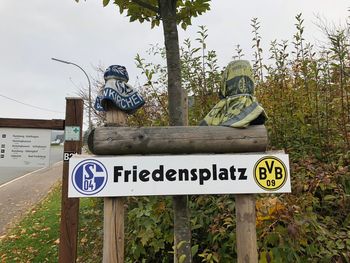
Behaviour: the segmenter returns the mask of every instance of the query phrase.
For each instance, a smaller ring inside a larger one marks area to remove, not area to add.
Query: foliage
[[[119,7],[120,15],[125,11],[127,15],[130,19],[130,22],[137,20],[141,23],[145,21],[150,22],[152,27],[159,26],[161,18],[159,7],[159,1],[155,0],[135,0],[131,1],[121,0],[114,0],[113,3]],[[191,18],[200,15],[204,13],[210,9],[209,0],[199,0],[193,1],[175,0],[176,4],[176,18],[178,25],[179,23],[184,30],[187,26],[191,25]],[[106,6],[109,4],[110,0],[103,0],[103,5]],[[76,0],[77,2],[80,0]]]
[[[347,29],[340,29],[325,33],[329,41],[327,46],[316,48],[304,39],[303,17],[299,13],[296,17],[296,31],[292,41],[272,41],[269,48],[270,55],[269,64],[263,62],[262,38],[259,33],[260,23],[256,18],[252,19],[254,59],[253,64],[256,81],[256,94],[269,116],[267,124],[271,149],[283,149],[290,154],[292,170],[292,194],[263,196],[257,198],[257,225],[260,262],[349,262],[350,240],[350,170],[350,151],[348,143],[350,132],[349,110],[350,106],[349,99],[350,92],[348,68],[350,63]],[[234,200],[229,196],[192,196],[190,200],[191,212],[193,262],[234,262],[236,257],[235,234]],[[128,252],[128,262],[172,262],[172,220],[171,201],[167,198],[130,198],[127,228]],[[189,120],[191,125],[197,125],[218,99],[221,70],[218,64],[215,51],[208,50],[206,42],[208,34],[206,27],[200,27],[194,44],[190,39],[184,40],[181,49],[181,59],[183,84],[189,96]],[[146,106],[129,119],[129,126],[143,126],[166,125],[168,116],[166,83],[167,73],[164,63],[155,63],[137,55],[135,61],[146,81],[139,88],[146,100]],[[147,53],[154,60],[163,61],[165,57],[165,49],[154,45]],[[237,56],[243,56],[243,50],[237,45]]]
[[[350,63],[347,30],[343,29],[327,32],[328,46],[317,48],[305,41],[303,19],[300,13],[296,18],[296,32],[290,45],[289,41],[272,41],[269,48],[270,55],[269,64],[264,63],[261,45],[262,38],[259,33],[260,23],[256,18],[252,19],[254,59],[253,64],[256,81],[256,94],[269,116],[267,124],[271,148],[283,149],[289,153],[292,161],[292,194],[265,196],[258,197],[256,205],[259,254],[259,262],[349,262],[350,254],[350,207],[349,203],[350,179],[349,165],[350,155],[349,141],[350,129],[349,99],[350,91],[347,69]],[[234,200],[228,196],[191,196],[191,209],[192,237],[194,262],[234,262],[236,257],[235,244],[235,235]],[[181,49],[182,73],[184,85],[189,95],[190,123],[194,126],[216,102],[221,70],[217,65],[217,59],[214,51],[208,51],[205,42],[207,35],[206,27],[200,27],[196,41],[197,47],[192,47],[191,40],[185,40]],[[166,74],[161,65],[148,62],[137,56],[138,65],[147,78],[147,82],[143,88],[152,86],[154,93],[150,98],[154,99],[161,94],[165,99],[164,81]],[[158,201],[156,197],[147,206],[143,199],[143,205],[138,204],[150,218],[154,218],[153,208]],[[166,114],[166,110],[157,115],[143,116],[154,125],[161,123]],[[169,237],[163,233],[161,237],[166,247],[170,247]],[[243,57],[243,51],[238,44],[235,58]],[[166,252],[157,252],[163,255],[163,262],[171,261]],[[157,47],[153,54],[164,54],[163,50]],[[148,263],[152,261],[148,254],[143,254]],[[170,209],[166,209],[167,219],[171,217]],[[157,248],[147,244],[147,251]],[[137,221],[137,228],[143,225],[142,221]],[[197,103],[191,104],[192,97]],[[166,226],[159,224],[161,230]],[[128,226],[133,230],[133,223]],[[213,68],[208,67],[212,62]]]
[[[314,154],[320,159],[336,157],[339,152],[346,153],[349,149],[349,134],[350,130],[349,119],[349,93],[348,78],[345,74],[345,65],[349,62],[344,53],[349,54],[348,46],[345,42],[345,30],[340,30],[328,35],[330,45],[317,52],[314,46],[304,41],[303,34],[304,30],[302,17],[298,15],[296,24],[297,32],[294,36],[294,50],[289,51],[289,46],[287,41],[278,42],[274,40],[271,44],[271,59],[275,65],[264,66],[267,72],[266,80],[258,85],[260,100],[271,116],[268,125],[270,133],[271,144],[276,147],[288,149],[293,154]],[[291,53],[295,57],[290,57]]]
[[[216,51],[207,50],[205,42],[207,35],[207,29],[201,26],[196,41],[197,46],[193,47],[190,39],[185,39],[180,50],[182,77],[182,84],[188,95],[189,121],[189,125],[197,125],[199,122],[216,103],[218,99],[218,93],[221,79],[220,76],[221,72],[218,65]],[[134,115],[129,117],[129,125],[146,126],[166,125],[168,122],[167,81],[167,72],[166,67],[163,62],[155,63],[149,63],[138,54],[135,59],[137,67],[140,69],[142,74],[146,79],[145,83],[139,89],[147,104]],[[155,45],[148,50],[148,55],[154,59],[162,61],[165,59],[165,49]]]
[[[138,198],[132,197],[128,199],[128,211],[126,225],[126,241],[128,244],[129,249],[127,250],[126,261],[131,263],[138,262],[142,263],[151,262],[159,263],[172,262],[173,258],[172,248],[173,244],[173,224],[171,198],[169,197],[161,197],[157,198],[151,197],[142,197]]]

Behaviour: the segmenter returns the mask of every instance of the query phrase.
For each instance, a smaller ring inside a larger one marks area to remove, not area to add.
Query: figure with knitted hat
[[[223,73],[220,89],[220,100],[205,117],[200,124],[202,126],[225,126],[239,128],[244,128],[250,125],[260,125],[265,123],[267,116],[264,110],[254,96],[254,84],[252,68],[249,62],[245,60],[238,60],[230,62]]]
[[[129,114],[134,113],[138,109],[144,105],[145,101],[141,96],[131,85],[127,83],[129,79],[128,73],[125,67],[120,65],[112,65],[105,70],[104,76],[105,84],[101,95],[97,97],[95,104],[95,109],[98,111],[106,111],[106,102],[109,101],[117,108]]]

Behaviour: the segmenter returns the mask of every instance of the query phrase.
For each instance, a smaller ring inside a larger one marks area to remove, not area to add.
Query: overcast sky
[[[149,24],[129,23],[126,15],[120,15],[117,7],[113,5],[102,8],[102,0],[83,0],[78,4],[73,0],[34,0],[26,1],[0,0],[0,100],[1,110],[0,117],[6,118],[64,119],[65,97],[77,96],[77,87],[87,86],[87,80],[83,73],[76,67],[51,61],[51,56],[81,65],[91,77],[97,76],[94,67],[99,65],[108,66],[112,64],[118,64],[126,66],[130,76],[130,83],[134,84],[139,73],[135,65],[134,58],[137,53],[144,54],[151,44],[163,44],[163,34],[161,28],[151,30]],[[247,59],[251,59],[251,33],[250,20],[256,16],[261,23],[261,32],[263,46],[266,50],[268,45],[274,39],[291,40],[295,30],[295,15],[302,13],[305,20],[306,36],[312,42],[321,40],[322,35],[315,24],[317,14],[336,24],[343,23],[349,12],[350,2],[343,0],[269,0],[241,1],[217,0],[212,2],[211,10],[202,16],[193,20],[193,26],[186,31],[179,29],[180,40],[187,38],[195,39],[198,25],[206,25],[208,29],[208,49],[216,50],[219,58],[219,64],[224,67],[231,59],[236,45],[241,44]],[[41,110],[21,104],[5,98],[4,96],[45,109],[51,109],[56,112]]]

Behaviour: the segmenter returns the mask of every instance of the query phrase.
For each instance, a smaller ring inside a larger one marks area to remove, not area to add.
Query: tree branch
[[[141,0],[131,0],[131,2],[136,4],[140,6],[156,13],[159,14],[160,12],[159,13],[159,8],[147,3],[148,2],[145,2]]]

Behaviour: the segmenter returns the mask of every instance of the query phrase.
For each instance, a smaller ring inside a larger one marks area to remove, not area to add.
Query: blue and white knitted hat
[[[128,73],[125,67],[120,65],[110,65],[105,71],[104,76],[104,80],[106,81],[111,78],[121,80],[127,82],[128,82],[129,78]]]
[[[101,95],[96,98],[95,105],[95,109],[98,111],[105,111],[105,105],[108,101],[112,103],[115,107],[129,114],[134,113],[138,109],[143,106],[145,102],[141,95],[128,83],[129,77],[127,71],[125,67],[120,65],[112,65],[107,68],[104,74],[105,84]]]

